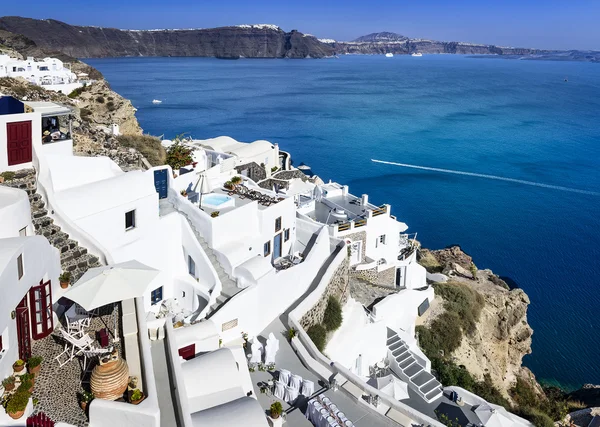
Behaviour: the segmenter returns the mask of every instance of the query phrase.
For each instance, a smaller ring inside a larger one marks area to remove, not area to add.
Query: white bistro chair
[[[285,369],[280,369],[279,372],[279,381],[286,385],[288,385],[290,381],[291,374],[290,371],[289,371]]]
[[[291,405],[293,405],[297,399],[299,395],[299,394],[298,390],[292,387],[286,385],[285,389],[285,393],[284,400]]]
[[[301,393],[303,396],[310,397],[314,392],[314,382],[309,380],[304,379],[302,383],[302,388]]]
[[[275,384],[274,392],[274,396],[279,399],[283,401],[285,397],[285,391],[286,385],[283,383],[279,381],[278,380]]]
[[[300,392],[302,385],[303,380],[301,376],[297,375],[292,375],[290,379],[289,385],[294,389],[299,392]]]
[[[93,348],[93,339],[88,335],[83,335],[82,337],[74,336],[70,334],[66,331],[64,329],[60,329],[60,333],[65,341],[65,346],[63,352],[54,358],[58,361],[59,367],[63,367],[66,364],[70,362],[77,356],[83,354],[83,351]],[[66,360],[64,362],[60,359],[64,356],[66,356]]]

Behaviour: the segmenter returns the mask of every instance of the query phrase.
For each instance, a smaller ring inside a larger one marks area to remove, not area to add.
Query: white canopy
[[[265,364],[275,363],[275,357],[277,352],[279,348],[279,341],[271,331],[268,337],[266,346],[265,351]]]
[[[514,422],[503,409],[497,409],[490,406],[486,404],[482,404],[475,409],[475,413],[481,421],[485,427],[509,427],[513,426]]]
[[[409,396],[408,391],[408,387],[407,383],[402,381],[398,378],[391,374],[384,377],[377,378],[376,382],[377,388],[384,393],[394,397],[394,399],[399,400],[407,399]]]
[[[212,187],[209,179],[206,175],[206,173],[202,172],[199,177],[197,182],[192,191],[196,191],[201,194],[206,194],[211,192],[212,191]]]
[[[64,293],[65,297],[75,302],[88,311],[108,304],[142,296],[160,272],[135,260],[131,260],[118,264],[89,269],[68,292]]]
[[[263,345],[259,341],[255,336],[251,344],[251,348],[252,356],[250,362],[253,363],[260,363],[262,360]]]

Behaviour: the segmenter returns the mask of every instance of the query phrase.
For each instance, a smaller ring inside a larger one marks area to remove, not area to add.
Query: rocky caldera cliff
[[[276,26],[270,25],[247,25],[206,29],[138,31],[96,27],[73,26],[56,20],[39,20],[17,17],[1,17],[0,22],[0,29],[23,35],[32,40],[39,46],[48,50],[56,50],[77,58],[92,57],[156,56],[182,56],[236,58],[319,58],[333,55],[333,48],[311,36],[305,35],[297,31],[285,32]]]
[[[409,54],[418,52],[428,54],[488,54],[511,55],[529,55],[543,53],[539,50],[524,48],[512,48],[460,42],[447,42],[419,39],[412,39],[405,36],[389,32],[384,32],[380,33],[374,33],[361,37],[350,42],[346,42],[328,41],[328,44],[334,49],[337,54],[383,54],[387,53],[400,54]]]
[[[452,283],[463,283],[484,297],[484,305],[474,333],[463,335],[460,345],[452,354],[452,359],[459,365],[464,365],[471,374],[481,381],[485,374],[489,374],[494,384],[508,398],[508,391],[515,384],[517,377],[533,379],[533,374],[526,368],[522,368],[522,359],[524,355],[531,353],[531,342],[532,330],[527,321],[527,310],[530,300],[522,289],[509,290],[505,282],[489,270],[476,270],[470,257],[456,246],[447,249],[432,251],[424,249],[420,251],[421,262],[429,271],[444,274]],[[443,302],[437,296],[425,322],[426,327],[443,311]]]

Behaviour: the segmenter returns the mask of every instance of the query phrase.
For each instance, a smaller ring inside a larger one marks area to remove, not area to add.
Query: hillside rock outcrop
[[[329,45],[322,43],[314,37],[296,31],[286,32],[274,25],[245,25],[205,29],[163,30],[123,30],[111,28],[75,26],[51,19],[41,20],[18,17],[1,17],[0,22],[0,29],[23,35],[32,40],[39,46],[48,50],[55,50],[71,56],[80,58],[95,57],[160,56],[164,57],[177,56],[214,57],[232,59],[243,57],[248,58],[319,58],[333,55],[333,49]]]
[[[421,248],[420,257],[429,271],[441,272],[451,278],[453,282],[459,282],[466,285],[483,296],[485,303],[473,334],[464,334],[459,347],[451,354],[457,365],[462,365],[477,379],[482,380],[485,374],[489,374],[494,385],[506,396],[518,377],[532,380],[540,392],[532,373],[526,368],[522,367],[522,358],[531,352],[532,329],[527,322],[527,309],[530,301],[526,293],[521,289],[509,289],[505,282],[489,270],[476,270],[472,268],[472,258],[461,250],[458,246],[448,248],[434,251]],[[435,316],[441,314],[442,310],[437,310],[424,321],[426,326],[432,322]],[[473,280],[471,270],[475,272],[476,279]]]

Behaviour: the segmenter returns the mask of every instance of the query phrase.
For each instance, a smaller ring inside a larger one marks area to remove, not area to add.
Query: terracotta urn
[[[25,368],[25,364],[19,365],[18,366],[16,362],[13,365],[13,369],[15,373],[18,373],[24,370]]]
[[[60,287],[63,289],[67,289],[69,286],[69,282],[61,281],[60,283]]]
[[[128,366],[125,360],[119,357],[118,352],[112,354],[101,358],[99,363],[93,370],[90,382],[92,392],[96,398],[108,400],[116,400],[122,397],[127,388],[129,380],[129,373]]]
[[[37,377],[41,369],[41,364],[32,368],[30,366],[29,371],[30,373],[35,375]]]

